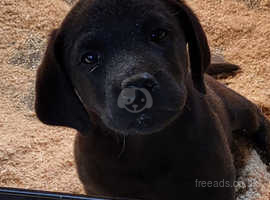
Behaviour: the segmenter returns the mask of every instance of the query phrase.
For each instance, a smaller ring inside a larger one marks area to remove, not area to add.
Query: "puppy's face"
[[[78,15],[73,15],[73,19],[66,26],[71,30],[65,30],[65,41],[66,47],[61,57],[64,66],[80,99],[89,114],[95,114],[108,127],[114,131],[125,134],[156,132],[166,126],[179,115],[185,104],[186,96],[185,78],[187,69],[185,37],[172,13],[170,13],[167,7],[159,1],[152,0],[144,2],[135,0],[124,1],[106,0],[97,0],[83,8]],[[80,27],[76,26],[76,22],[80,22]]]
[[[205,87],[203,79],[203,74],[210,62],[210,52],[204,32],[197,18],[193,13],[181,0],[81,0],[71,11],[64,21],[59,29],[53,32],[45,56],[37,74],[36,91],[36,109],[37,115],[42,122],[52,125],[59,125],[71,127],[83,132],[89,132],[94,122],[121,134],[143,134],[157,132],[166,127],[180,115],[185,107],[189,91],[195,92],[193,88],[200,92],[205,94]],[[189,55],[187,55],[187,43]],[[190,63],[188,68],[188,58]]]

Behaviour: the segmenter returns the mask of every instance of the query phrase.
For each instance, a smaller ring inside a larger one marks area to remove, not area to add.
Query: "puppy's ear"
[[[200,92],[205,93],[205,87],[203,74],[206,70],[210,63],[210,52],[206,36],[204,31],[197,17],[190,8],[181,1],[177,0],[166,0],[174,7],[172,7],[179,22],[185,34],[188,43],[188,47],[190,60],[190,64],[194,85]]]
[[[78,98],[75,93],[71,83],[65,71],[63,66],[60,65],[56,53],[61,53],[61,42],[59,42],[61,39],[58,33],[58,30],[54,30],[51,35],[45,55],[41,64],[37,72],[36,87],[36,91],[35,110],[38,117],[43,123],[50,125],[54,125],[65,126],[77,129],[80,132],[85,132],[90,126],[89,116]]]

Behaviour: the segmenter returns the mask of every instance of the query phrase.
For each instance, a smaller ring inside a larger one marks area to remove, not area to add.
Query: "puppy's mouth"
[[[143,135],[156,133],[163,130],[164,129],[170,125],[181,113],[180,109],[174,109],[176,110],[170,109],[160,109],[156,110],[151,110],[151,112],[143,112],[138,114],[134,114],[134,116],[130,116],[130,114],[126,116],[118,116],[114,118],[114,117],[111,118],[103,116],[102,121],[106,126],[107,127],[113,131],[122,135],[132,135],[139,134]]]
[[[141,114],[134,122],[130,123],[130,128],[131,130],[134,128],[139,131],[144,131],[142,132],[151,134],[149,133],[157,132],[161,130],[167,126],[179,116],[180,112],[175,110],[176,111],[172,111],[168,112],[168,110],[166,115],[172,115],[165,118],[167,119],[163,120],[163,123],[156,123],[156,119],[153,118],[153,117],[146,114]],[[161,111],[156,111],[155,114],[160,115],[164,115],[164,111],[159,110]]]
[[[138,128],[138,129],[142,129],[146,127],[146,128],[149,127],[153,124],[153,120],[152,117],[146,114],[140,114],[142,115],[138,117],[134,122],[136,124],[132,125]]]

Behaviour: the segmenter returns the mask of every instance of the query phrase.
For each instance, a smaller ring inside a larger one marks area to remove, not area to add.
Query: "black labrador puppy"
[[[161,200],[168,199],[182,199],[231,200],[235,199],[233,186],[236,178],[236,173],[233,152],[234,146],[233,133],[243,131],[247,137],[254,139],[261,148],[269,152],[270,136],[270,124],[257,107],[246,99],[205,74],[210,62],[210,54],[206,36],[197,18],[192,11],[183,1],[171,0],[80,0],[64,20],[60,28],[53,32],[42,65],[38,68],[36,87],[36,113],[40,120],[47,124],[71,127],[78,130],[75,146],[75,153],[78,173],[87,193],[90,194]]]

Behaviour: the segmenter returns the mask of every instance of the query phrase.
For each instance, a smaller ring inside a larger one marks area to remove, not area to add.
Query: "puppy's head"
[[[209,49],[205,35],[197,18],[185,4],[176,0],[85,0],[79,2],[72,10],[66,18],[59,29],[53,32],[43,62],[38,71],[36,87],[36,112],[41,121],[48,124],[68,126],[84,132],[92,128],[91,122],[99,123],[115,132],[123,134],[146,133],[157,132],[170,124],[184,109],[189,91],[204,93],[205,89],[203,78],[203,74],[210,62],[210,56]]]

